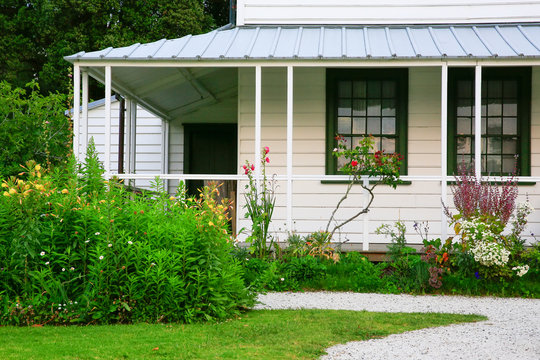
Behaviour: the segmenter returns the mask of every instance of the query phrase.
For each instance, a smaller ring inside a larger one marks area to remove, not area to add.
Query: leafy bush
[[[114,181],[106,182],[101,179],[99,165],[92,160],[94,154],[90,153],[83,168],[79,170],[73,162],[66,170],[48,174],[35,162],[27,162],[25,180],[13,177],[2,181],[3,194],[0,198],[0,324],[58,323],[123,323],[135,321],[160,322],[180,321],[185,322],[227,318],[253,304],[254,295],[245,288],[242,278],[242,269],[237,260],[230,256],[234,246],[228,230],[227,204],[218,204],[215,200],[216,189],[205,188],[199,198],[171,197],[160,188],[153,192],[144,194],[129,193],[121,183]]]
[[[71,131],[69,119],[64,114],[66,107],[66,96],[59,94],[51,94],[47,96],[40,95],[38,86],[35,81],[28,84],[28,91],[20,88],[13,88],[6,81],[0,81],[0,178],[17,175],[21,170],[19,165],[31,160],[54,165],[64,162],[71,150]]]

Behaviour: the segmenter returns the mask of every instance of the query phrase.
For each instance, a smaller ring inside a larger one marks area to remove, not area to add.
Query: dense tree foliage
[[[70,66],[62,57],[81,51],[93,51],[111,46],[116,47],[153,41],[165,38],[175,38],[190,34],[199,34],[226,23],[228,19],[228,0],[33,0],[29,1],[15,0],[2,0],[0,4],[0,79],[5,80],[18,87],[23,87],[32,80],[38,80],[42,93],[55,92],[68,93],[70,87],[68,75]]]

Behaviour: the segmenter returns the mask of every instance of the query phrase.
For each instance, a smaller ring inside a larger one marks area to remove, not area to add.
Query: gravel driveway
[[[502,359],[506,360],[521,359],[540,360],[540,299],[447,296],[424,296],[323,292],[304,293],[270,293],[258,296],[260,302],[255,309],[292,309],[297,308],[376,311],[381,312],[435,312],[469,314],[479,314],[487,316],[489,320],[476,323],[455,325],[412,331],[383,338],[337,345],[327,349],[328,353],[323,359],[489,359]]]

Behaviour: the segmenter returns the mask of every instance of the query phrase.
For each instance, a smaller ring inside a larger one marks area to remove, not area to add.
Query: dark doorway
[[[184,124],[185,144],[184,160],[185,170],[187,174],[237,174],[237,124]],[[206,183],[202,180],[191,180],[186,183],[189,195],[198,195],[197,189],[202,188]]]

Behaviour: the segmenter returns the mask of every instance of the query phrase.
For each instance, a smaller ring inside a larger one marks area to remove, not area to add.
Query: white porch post
[[[107,179],[110,177],[111,167],[110,161],[111,151],[111,98],[112,94],[111,81],[111,66],[105,66],[105,152],[104,150],[105,155],[104,164],[105,172],[105,176]]]
[[[448,67],[447,63],[443,63],[441,69],[441,199],[442,203],[441,210],[441,239],[444,243],[448,236],[447,231],[447,218],[444,210],[447,200],[447,125],[448,89]]]
[[[292,205],[293,179],[292,181],[293,173],[293,99],[293,67],[288,65],[287,70],[287,228],[290,235],[293,231],[292,220]]]
[[[132,142],[131,133],[131,129],[132,125],[131,120],[132,117],[131,112],[131,99],[126,96],[125,99],[125,112],[126,110],[125,117],[126,121],[125,123],[126,127],[125,136],[126,141],[125,144],[125,174],[132,174],[131,159],[131,140]]]
[[[74,93],[73,116],[73,153],[77,162],[79,159],[79,148],[80,126],[80,67],[77,63],[74,66],[73,81],[74,79]]]
[[[136,173],[136,139],[137,117],[137,104],[134,100],[130,100],[130,119],[129,117],[130,128],[129,139],[130,137],[129,161],[130,165],[131,173]]]
[[[89,128],[88,119],[88,97],[89,99],[88,84],[89,78],[88,71],[84,70],[82,73],[82,128],[83,126],[82,133],[82,141],[80,141],[81,147],[80,153],[82,158],[85,158],[86,151],[88,146],[88,132]]]
[[[259,65],[255,67],[255,133],[254,152],[254,156],[255,176],[257,189],[259,188],[261,171],[260,167],[261,161],[261,108],[262,110],[261,103],[262,99],[261,94],[262,94],[261,85],[261,66]]]
[[[161,130],[162,134],[161,145],[161,155],[162,153],[161,162],[161,174],[168,174],[168,168],[169,150],[168,152],[169,144],[169,122],[162,119],[161,122]],[[163,180],[164,184],[165,191],[169,192],[168,191],[169,185],[169,180]]]
[[[481,65],[476,65],[475,70],[475,112],[474,119],[475,141],[475,174],[478,181],[481,177],[481,113],[481,99],[482,77],[482,69]]]
[[[369,249],[369,212],[363,215],[363,251],[368,251]],[[368,206],[370,198],[369,192],[367,190],[363,190],[364,199],[363,200],[363,207],[364,209]],[[363,181],[363,186],[366,188],[370,187],[369,186],[369,179],[368,177],[364,177],[362,181]]]

